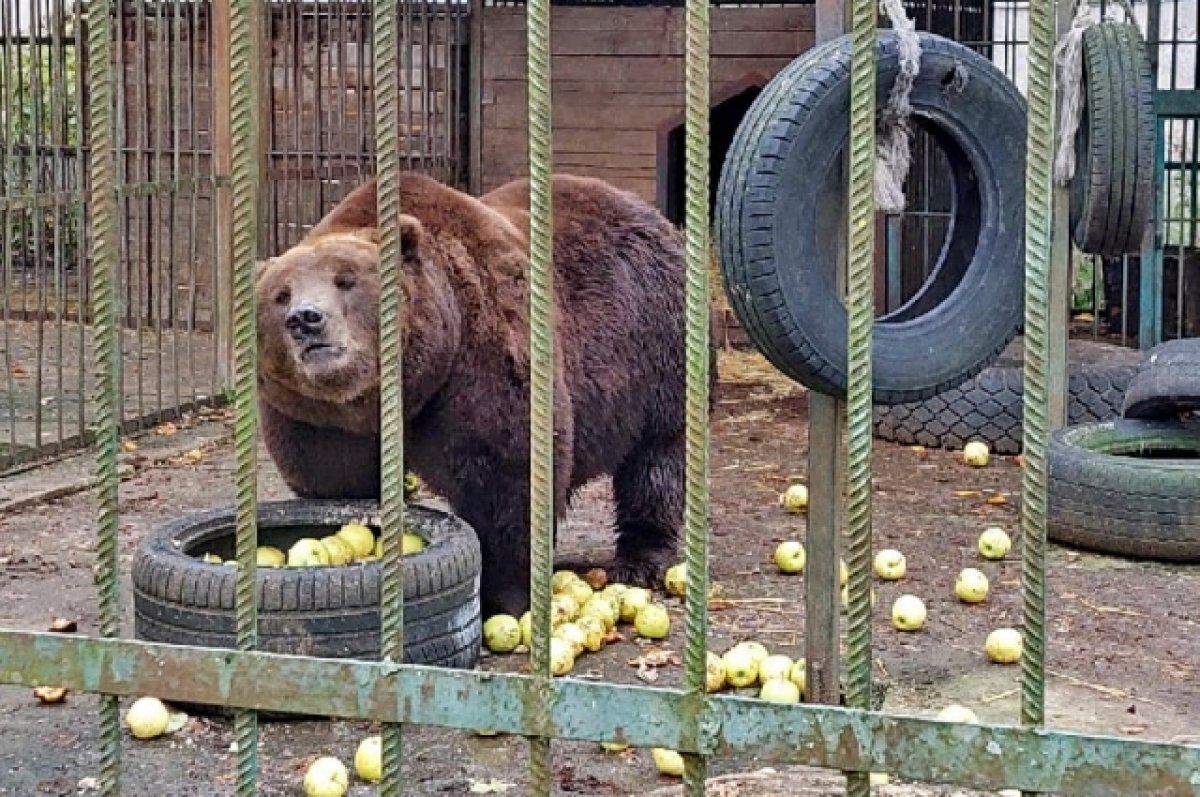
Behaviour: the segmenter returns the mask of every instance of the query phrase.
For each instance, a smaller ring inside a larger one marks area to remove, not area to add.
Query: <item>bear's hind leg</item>
[[[608,580],[638,586],[659,586],[665,570],[677,560],[684,499],[684,448],[682,435],[665,438],[650,438],[632,450],[613,475],[613,488],[616,507],[616,521],[618,536],[614,561],[608,572]]]

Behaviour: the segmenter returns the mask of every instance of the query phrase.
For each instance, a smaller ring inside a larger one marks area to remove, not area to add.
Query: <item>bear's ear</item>
[[[421,223],[416,217],[406,214],[399,214],[400,245],[402,257],[405,261],[417,259],[425,232]]]

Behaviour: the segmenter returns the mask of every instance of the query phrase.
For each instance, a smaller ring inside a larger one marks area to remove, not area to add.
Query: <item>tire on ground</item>
[[[829,271],[845,234],[838,213],[845,194],[834,166],[847,149],[851,39],[843,37],[806,52],[776,76],[761,93],[741,123],[727,155],[718,188],[715,217],[724,287],[732,308],[757,348],[783,373],[816,391],[842,396],[846,387],[847,315]],[[904,306],[875,321],[873,344],[874,402],[888,404],[924,399],[963,382],[990,364],[1016,334],[1023,319],[1024,255],[1023,251],[1025,104],[1017,89],[994,64],[968,48],[933,34],[920,33],[921,63],[911,97],[915,121],[936,140],[950,164],[955,191],[954,224],[925,285]],[[881,108],[899,68],[895,33],[879,33],[877,98]]]
[[[879,439],[898,444],[957,450],[973,439],[985,442],[995,454],[1018,455],[1023,448],[1023,372],[1018,339],[997,362],[968,381],[923,401],[876,407],[874,411],[874,435]],[[1072,425],[1119,418],[1127,386],[1137,373],[1142,356],[1130,348],[1085,341],[1072,341],[1071,358],[1076,361],[1069,364],[1067,422]]]
[[[141,542],[132,565],[136,637],[146,641],[224,648],[235,647],[235,605],[236,567],[206,563],[198,557],[211,550],[224,558],[233,556],[234,510],[222,509],[181,518],[161,527]],[[378,659],[380,655],[380,587],[383,573],[378,560],[337,567],[257,568],[259,611],[258,650],[330,658]],[[405,662],[470,669],[478,662],[481,640],[479,585],[481,562],[478,540],[470,526],[454,516],[417,504],[409,504],[405,514],[406,526],[425,538],[429,545],[418,553],[404,557],[404,594]],[[284,549],[298,537],[331,535],[344,523],[378,516],[377,502],[290,500],[262,503],[258,510],[259,544],[279,544]]]
[[[1052,434],[1048,454],[1048,479],[1047,534],[1052,541],[1087,550],[1139,559],[1185,562],[1200,562],[1200,426],[1175,422],[1120,420],[1066,427]]]
[[[1123,417],[1134,419],[1181,419],[1187,414],[1200,412],[1200,338],[1186,338],[1166,342],[1151,349],[1145,365],[1132,380],[1125,395],[1122,410]]]
[[[1073,239],[1081,252],[1111,257],[1139,252],[1154,202],[1155,137],[1156,126],[1150,65],[1143,42],[1133,26],[1125,22],[1104,21],[1087,29],[1083,36],[1083,80],[1086,94],[1076,141],[1076,172],[1071,184],[1070,221]]]

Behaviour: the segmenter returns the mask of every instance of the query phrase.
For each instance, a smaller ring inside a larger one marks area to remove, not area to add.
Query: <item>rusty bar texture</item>
[[[269,653],[186,647],[45,633],[0,631],[0,684],[65,686],[77,691],[135,695],[156,691],[182,701],[347,718],[435,725],[465,729],[489,727],[501,733],[537,734],[541,722],[526,711],[537,691],[545,688],[549,695],[546,734],[563,739],[624,742],[637,747],[663,746],[694,753],[703,747],[721,755],[743,751],[788,762],[847,771],[887,771],[900,778],[980,789],[1020,788],[1071,797],[1195,796],[1200,788],[1200,748],[1122,738],[1001,725],[964,724],[836,707],[785,705],[722,694],[709,696],[702,739],[692,739],[684,705],[688,695],[680,690],[556,678],[543,686],[536,677],[375,662],[307,658]]]

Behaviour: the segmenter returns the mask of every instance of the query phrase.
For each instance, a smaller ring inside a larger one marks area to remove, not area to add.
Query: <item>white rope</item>
[[[880,210],[893,213],[901,212],[905,206],[903,185],[911,164],[909,144],[909,121],[912,111],[910,100],[911,90],[920,65],[921,49],[914,22],[907,17],[901,0],[881,0],[882,6],[896,32],[899,54],[899,71],[891,90],[887,104],[883,110],[876,139],[877,155],[874,184],[875,203]]]
[[[1076,170],[1075,151],[1075,139],[1086,102],[1086,89],[1083,78],[1083,38],[1086,31],[1101,21],[1101,16],[1089,0],[1079,0],[1071,26],[1056,45],[1054,55],[1058,70],[1057,89],[1060,98],[1058,144],[1054,165],[1054,175],[1057,182],[1065,186],[1072,181]],[[1118,0],[1126,15],[1128,22],[1140,36],[1140,29],[1129,0]]]

